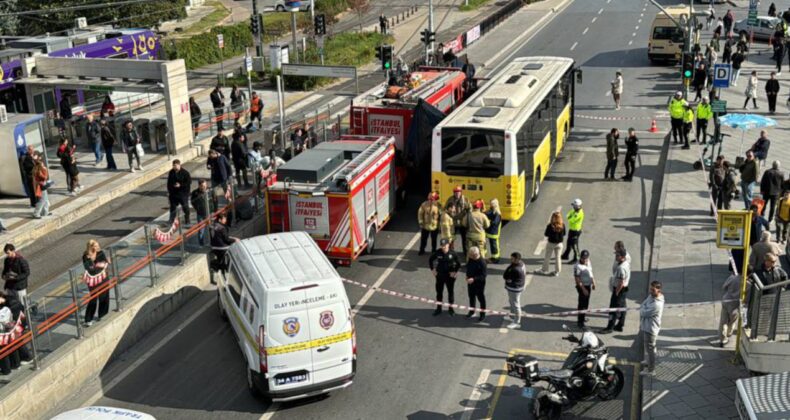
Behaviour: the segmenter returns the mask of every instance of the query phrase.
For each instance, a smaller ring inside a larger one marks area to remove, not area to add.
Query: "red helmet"
[[[484,206],[484,201],[479,199],[474,202],[474,208],[478,209],[482,209]]]
[[[462,187],[459,185],[457,185],[453,190],[453,192],[462,192]]]

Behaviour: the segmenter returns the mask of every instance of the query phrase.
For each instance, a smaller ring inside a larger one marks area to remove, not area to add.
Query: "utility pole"
[[[293,8],[291,11],[291,18],[292,36],[292,40],[296,62],[299,63],[299,57],[297,39],[297,35],[296,12],[298,11],[298,7],[295,12]]]
[[[263,56],[263,50],[264,46],[263,41],[263,15],[259,14],[257,4],[259,0],[252,0],[252,11],[253,19],[257,19],[259,23],[257,34],[253,34],[257,42],[256,49],[256,56],[260,57]]]
[[[310,7],[311,17],[311,21],[315,22],[315,0],[310,0]]]
[[[428,28],[431,33],[434,33],[434,21],[433,4],[433,0],[429,0],[429,28]],[[431,53],[435,51],[434,41],[431,41],[429,47],[429,52]],[[426,60],[427,58],[427,53],[426,55]]]

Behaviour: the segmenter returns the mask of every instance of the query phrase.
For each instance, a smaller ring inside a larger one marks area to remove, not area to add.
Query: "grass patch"
[[[225,18],[231,14],[231,11],[218,1],[212,1],[207,5],[214,7],[214,11],[204,17],[199,21],[189,27],[181,34],[178,36],[185,36],[202,33],[214,27]]]
[[[477,9],[481,6],[490,1],[491,0],[468,0],[468,5],[464,4],[462,4],[459,8],[460,11],[472,11]]]

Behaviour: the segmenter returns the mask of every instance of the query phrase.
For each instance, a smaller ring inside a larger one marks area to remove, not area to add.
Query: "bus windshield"
[[[450,128],[444,128],[441,133],[442,149],[442,172],[450,175],[463,176],[498,177],[504,174],[504,132],[495,130],[460,129]]]
[[[653,40],[670,40],[674,42],[683,42],[683,33],[675,26],[657,26],[653,28]]]

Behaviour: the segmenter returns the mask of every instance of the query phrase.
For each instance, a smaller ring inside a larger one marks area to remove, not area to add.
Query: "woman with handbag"
[[[57,152],[57,157],[58,157],[66,175],[67,186],[68,194],[75,197],[82,187],[79,183],[79,172],[74,154],[76,149],[76,145],[69,146],[69,139],[65,136],[61,136],[60,143]]]
[[[50,215],[49,209],[48,190],[50,186],[49,182],[48,171],[40,159],[36,159],[34,166],[33,173],[35,192],[35,194],[38,200],[33,212],[33,217],[39,220],[43,216]]]
[[[134,174],[133,160],[136,159],[137,165],[137,170],[143,170],[143,166],[141,165],[142,149],[142,144],[138,134],[134,127],[132,120],[128,120],[124,125],[124,128],[121,136],[122,142],[126,149],[129,165],[130,172]]]
[[[83,266],[85,270],[85,274],[84,278],[88,284],[90,293],[94,295],[94,291],[104,284],[107,278],[106,270],[110,263],[110,261],[102,250],[99,244],[96,240],[90,239],[87,244],[86,250],[83,255]],[[85,314],[85,325],[89,327],[93,324],[93,319],[96,312],[97,302],[98,300],[98,314],[97,321],[100,321],[109,311],[109,290],[106,290],[88,302]]]

